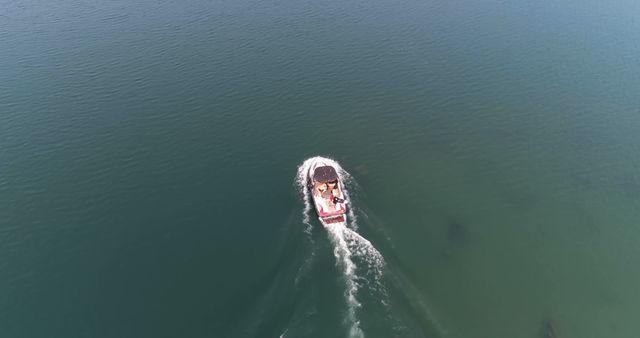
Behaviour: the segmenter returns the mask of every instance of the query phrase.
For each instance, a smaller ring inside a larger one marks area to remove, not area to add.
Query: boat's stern
[[[323,217],[319,217],[321,221],[322,222],[326,224],[337,223],[344,223],[346,220],[346,215],[344,214],[338,214],[340,215],[327,216]]]

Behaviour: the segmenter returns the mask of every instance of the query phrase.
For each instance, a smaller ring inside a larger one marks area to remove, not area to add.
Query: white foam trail
[[[373,274],[374,280],[369,282],[376,282],[377,286],[382,286],[382,278],[384,271],[385,260],[379,251],[374,247],[372,243],[353,230],[345,227],[343,234],[353,256],[362,259],[363,262],[367,264],[367,271]]]
[[[356,315],[356,311],[361,305],[356,297],[358,287],[356,271],[356,267],[351,258],[352,254],[345,238],[344,231],[347,229],[344,223],[324,224],[329,233],[331,241],[334,245],[334,255],[342,268],[343,275],[345,279],[346,287],[345,296],[347,303],[347,320],[350,326],[349,337],[355,338],[358,337],[364,337],[364,332],[360,329],[360,325]]]
[[[367,264],[367,271],[372,272],[374,280],[366,282],[372,283],[386,296],[386,292],[381,280],[384,269],[384,260],[382,256],[370,242],[356,232],[357,228],[355,213],[350,203],[347,216],[348,223],[341,222],[337,223],[323,224],[328,231],[330,239],[334,247],[334,255],[342,271],[346,286],[345,297],[347,305],[347,320],[350,327],[349,337],[356,338],[365,337],[360,327],[360,323],[357,317],[357,310],[361,305],[356,296],[360,286],[358,280],[366,281],[363,277],[357,275],[358,268],[352,258],[356,257]],[[355,182],[349,174],[334,160],[322,157],[314,157],[308,159],[299,167],[296,181],[305,204],[303,215],[303,221],[306,226],[307,233],[310,233],[312,226],[310,221],[313,207],[308,186],[309,174],[310,169],[320,163],[333,166],[336,170],[343,186],[343,193],[346,199],[351,202],[347,186],[355,186]]]

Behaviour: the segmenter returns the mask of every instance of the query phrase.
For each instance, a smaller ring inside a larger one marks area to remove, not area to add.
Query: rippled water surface
[[[640,233],[640,4],[636,1],[476,1],[356,0],[352,1],[162,0],[0,0],[0,337],[116,337],[237,337],[638,338]],[[351,212],[348,223],[324,227],[316,218],[300,179],[307,159],[320,155],[341,164]]]

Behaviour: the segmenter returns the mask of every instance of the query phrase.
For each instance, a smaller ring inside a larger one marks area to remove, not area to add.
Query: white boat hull
[[[314,175],[316,168],[328,166],[333,168],[337,173],[339,169],[334,167],[332,164],[327,161],[318,160],[310,166],[308,175],[309,179],[308,186],[314,202],[314,206],[321,222],[326,223],[346,222],[347,203],[344,194],[344,189],[342,180],[338,178],[338,182],[336,187],[328,197],[326,192],[324,198],[322,193],[316,189]]]

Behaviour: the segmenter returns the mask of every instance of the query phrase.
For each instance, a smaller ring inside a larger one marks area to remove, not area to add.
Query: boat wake
[[[336,259],[336,264],[340,267],[345,284],[345,299],[347,307],[346,321],[349,328],[349,337],[364,337],[357,314],[358,308],[362,307],[357,297],[361,288],[366,286],[379,292],[386,298],[386,291],[382,282],[385,262],[383,257],[377,249],[366,239],[357,233],[357,220],[351,204],[348,209],[348,218],[346,222],[328,223],[321,222],[329,234],[329,238],[333,246],[333,252]],[[350,202],[348,187],[356,186],[353,178],[334,160],[322,157],[314,157],[308,159],[298,168],[297,183],[302,198],[304,202],[304,208],[302,218],[305,225],[305,231],[310,237],[313,227],[311,221],[314,212],[309,189],[307,185],[310,169],[318,163],[334,166],[340,179],[344,186],[343,193],[346,199]],[[361,263],[359,267],[355,262]]]

